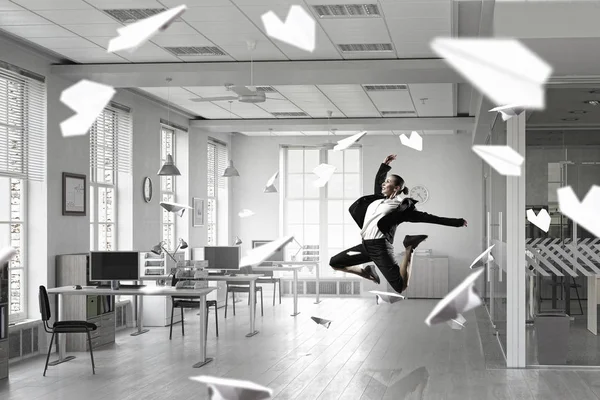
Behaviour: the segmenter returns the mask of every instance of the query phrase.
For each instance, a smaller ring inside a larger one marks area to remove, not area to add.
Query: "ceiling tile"
[[[272,118],[273,116],[269,113],[257,105],[248,103],[244,103],[237,101],[231,101],[231,112],[242,118]],[[230,105],[228,101],[221,101],[219,102],[213,102],[218,105],[219,105],[225,109],[229,112],[229,107]]]
[[[13,2],[25,8],[36,11],[41,10],[83,10],[94,9],[91,5],[81,0],[13,0]]]
[[[61,25],[65,28],[70,30],[79,35],[89,37],[116,37],[118,34],[116,30],[124,26],[119,23],[114,22],[107,24],[69,24]]]
[[[391,52],[352,52],[342,53],[342,57],[347,60],[356,59],[388,59],[397,58],[395,50]]]
[[[225,5],[226,6],[231,5],[231,2],[228,0],[185,0],[185,4],[190,8],[195,7],[210,7],[221,6]],[[162,4],[170,8],[172,8],[182,4],[182,0],[160,0]]]
[[[106,53],[105,49],[99,48],[86,48],[84,49],[60,49],[58,52],[63,55],[78,62],[85,63],[92,63],[96,62],[101,63],[106,63],[117,62],[124,63],[128,62],[115,54]]]
[[[184,87],[189,91],[196,95],[200,97],[206,97],[227,96],[235,96],[234,92],[230,91],[224,86],[201,86],[199,87]]]
[[[253,23],[246,19],[242,19],[228,24],[224,24],[223,21],[190,21],[189,24],[203,34],[208,35],[231,35],[237,33],[259,33],[261,32]]]
[[[23,8],[8,0],[0,0],[0,11],[21,11],[25,10]]]
[[[57,25],[51,24],[53,25],[36,25],[6,26],[2,26],[1,29],[8,32],[26,39],[33,38],[77,37],[75,34]]]
[[[172,54],[165,51],[164,53],[151,56],[140,56],[135,53],[129,54],[121,54],[121,57],[129,61],[139,63],[147,63],[170,62],[184,62]]]
[[[179,57],[182,61],[189,62],[215,62],[234,61],[232,57],[228,56],[179,56]]]
[[[431,117],[435,116],[444,117],[449,117],[454,116],[454,108],[453,106],[455,102],[453,92],[453,84],[409,84],[409,90],[416,110],[419,117]],[[424,105],[422,99],[426,99]]]
[[[119,9],[152,8],[168,8],[155,0],[128,0],[124,1],[110,0],[84,0],[88,3],[97,8],[102,9]],[[182,3],[181,1],[176,5],[180,5]]]
[[[164,31],[159,32],[157,36],[160,35],[191,35],[199,33],[188,24],[184,22],[174,22]]]
[[[31,41],[37,44],[53,50],[76,48],[97,48],[96,44],[90,41],[80,37],[76,37],[68,38],[62,37],[54,38],[45,37],[41,38],[30,38]]]
[[[360,85],[318,85],[318,87],[336,106],[341,111],[348,117],[379,117],[381,116],[377,109]],[[334,114],[332,117],[339,117]]]
[[[169,47],[192,46],[212,46],[213,43],[200,34],[194,34],[192,35],[158,35],[150,40],[161,47]]]
[[[390,43],[391,39],[387,28],[383,18],[358,18],[356,19],[323,19],[319,22],[329,37],[335,44],[368,43]]]
[[[287,58],[274,46],[269,42],[263,42],[265,41],[257,43],[256,49],[252,51],[252,58],[255,60],[286,60]],[[248,49],[246,44],[240,45],[221,44],[218,40],[213,41],[220,46],[223,50],[234,58],[240,61],[250,61],[250,52]]]
[[[188,8],[182,16],[182,19],[188,22],[202,21],[211,22],[236,22],[242,20],[246,20],[244,16],[237,7],[233,6],[229,2],[229,5],[218,7],[194,7]]]
[[[408,90],[396,90],[392,91],[379,91],[367,92],[367,94],[371,99],[379,111],[414,111],[414,106],[410,94]]]
[[[446,31],[450,36],[452,18],[448,17],[448,18],[389,18],[386,19],[388,27],[392,36],[397,32],[400,34],[410,35],[411,31],[416,30],[437,30]]]
[[[422,1],[416,2],[409,2],[402,1],[398,2],[381,2],[381,9],[386,19],[399,18],[444,18],[449,19],[452,12],[452,3],[449,1],[427,2]]]
[[[44,18],[29,11],[3,11],[0,15],[0,26],[27,25],[45,25],[52,24],[52,22]]]
[[[395,44],[397,53],[399,58],[440,58],[430,48],[429,42],[404,42],[399,44]]]
[[[58,24],[68,24],[74,22],[89,24],[102,23],[113,23],[116,21],[104,13],[95,9],[90,10],[54,10],[38,11],[37,13],[46,18]]]
[[[115,52],[124,58],[129,59],[140,57],[168,57],[166,56],[174,57],[170,53],[151,42],[147,42],[132,52],[126,51]]]

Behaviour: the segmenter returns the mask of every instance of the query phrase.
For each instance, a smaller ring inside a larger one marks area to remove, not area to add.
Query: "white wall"
[[[398,154],[398,158],[392,165],[392,172],[404,177],[409,188],[417,184],[424,184],[430,190],[430,200],[418,209],[441,216],[466,218],[470,227],[461,229],[425,224],[405,224],[398,227],[395,242],[396,251],[401,253],[403,235],[421,233],[430,235],[424,247],[433,249],[434,254],[449,257],[450,269],[450,288],[456,285],[469,273],[468,266],[481,251],[481,238],[483,233],[481,160],[471,151],[470,135],[446,136],[429,136],[424,138],[424,150],[420,152],[402,146],[396,136],[366,136],[362,140],[363,194],[372,193],[374,175],[383,159],[390,153]],[[250,137],[237,134],[234,138],[233,160],[241,176],[234,181],[232,193],[233,207],[233,235],[239,235],[243,242],[242,250],[247,252],[253,239],[271,239],[279,236],[279,197],[282,187],[277,183],[279,194],[264,194],[263,190],[267,180],[279,167],[279,144],[295,145],[324,143],[327,137]],[[237,218],[237,212],[245,208],[251,209],[257,215],[244,219]]]

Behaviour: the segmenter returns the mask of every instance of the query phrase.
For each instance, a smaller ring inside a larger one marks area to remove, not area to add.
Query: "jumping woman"
[[[415,205],[417,201],[408,197],[401,199],[398,194],[408,195],[409,191],[401,177],[393,174],[386,177],[387,173],[391,168],[390,163],[396,159],[396,155],[388,155],[380,166],[375,179],[374,194],[361,197],[349,207],[349,212],[355,221],[361,229],[362,243],[339,253],[330,259],[330,265],[333,269],[348,273],[352,273],[380,284],[380,279],[375,269],[371,264],[363,268],[359,264],[374,262],[389,283],[396,292],[400,293],[408,287],[412,254],[419,244],[426,239],[428,235],[405,236],[403,243],[405,250],[405,256],[400,266],[396,263],[393,252],[393,243],[396,227],[402,222],[427,223],[458,227],[467,226],[467,221],[461,218],[450,218],[440,217],[416,210]]]

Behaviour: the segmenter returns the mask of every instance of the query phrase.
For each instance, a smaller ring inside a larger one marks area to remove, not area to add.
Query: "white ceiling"
[[[337,141],[336,137],[341,136],[350,136],[358,133],[361,131],[335,131],[331,132],[327,131],[277,131],[275,132],[269,131],[251,132],[243,131],[239,133],[249,136],[326,136],[333,141]],[[403,134],[410,136],[413,131],[373,131],[371,130],[367,132],[371,136],[375,135],[380,136],[399,136]],[[418,132],[422,137],[434,135],[451,135],[457,133],[453,130],[418,130],[414,132]]]
[[[596,106],[584,103],[589,100],[596,100],[600,102],[600,85],[594,86],[589,86],[577,85],[581,87],[563,88],[554,88],[550,87],[546,89],[546,108],[542,111],[531,112],[531,116],[527,119],[527,125],[532,127],[539,126],[576,127],[593,126],[600,127],[600,105]]]

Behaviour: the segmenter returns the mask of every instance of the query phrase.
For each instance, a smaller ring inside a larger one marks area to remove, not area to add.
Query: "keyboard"
[[[143,288],[147,286],[143,284],[120,284],[119,287],[125,289],[134,289]],[[111,285],[100,285],[95,287],[98,289],[110,289],[111,287]]]

